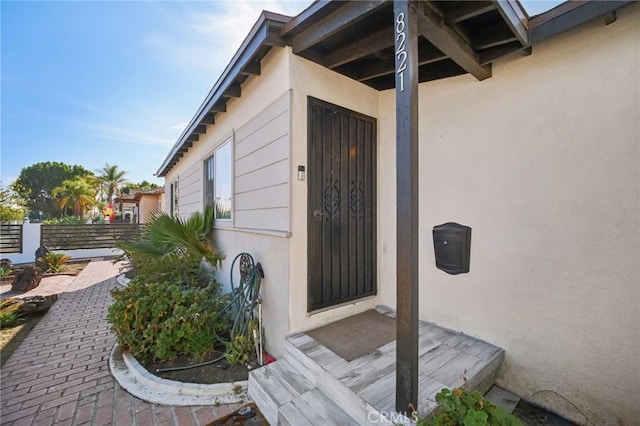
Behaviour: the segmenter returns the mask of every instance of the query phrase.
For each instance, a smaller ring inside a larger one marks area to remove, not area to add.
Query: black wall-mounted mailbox
[[[450,274],[454,275],[462,273],[468,273],[470,269],[470,259],[471,227],[450,222],[441,225],[435,226],[433,230],[434,249],[435,253],[436,267]]]

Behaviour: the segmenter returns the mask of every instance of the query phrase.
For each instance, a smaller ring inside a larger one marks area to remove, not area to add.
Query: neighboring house
[[[483,339],[504,348],[507,354],[497,381],[504,388],[574,419],[586,415],[593,424],[635,424],[640,416],[640,223],[640,156],[640,4],[633,2],[569,2],[532,19],[523,14],[516,2],[420,2],[419,75],[419,154],[405,166],[418,172],[419,190],[418,242],[420,318]],[[318,2],[295,18],[264,12],[156,173],[166,181],[166,211],[186,217],[210,202],[217,203],[216,241],[228,259],[218,277],[226,282],[231,258],[247,250],[264,266],[263,305],[267,350],[280,357],[284,337],[381,305],[396,308],[396,175],[396,131],[393,11],[391,2]],[[449,275],[435,268],[432,228],[448,221],[472,226],[471,268],[468,274]]]
[[[119,206],[120,210],[124,215],[129,214],[130,221],[134,223],[147,223],[153,213],[164,211],[164,187],[152,190],[139,190],[141,191],[132,190],[130,194],[121,196],[115,199],[115,203]]]
[[[154,190],[138,191],[135,195],[135,199],[137,203],[137,211],[136,218],[138,223],[147,223],[154,212],[155,213],[164,211],[164,198],[165,188],[159,188]]]

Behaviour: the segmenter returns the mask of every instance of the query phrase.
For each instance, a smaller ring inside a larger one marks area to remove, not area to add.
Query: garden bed
[[[250,370],[245,366],[235,366],[228,363],[221,353],[217,352],[212,355],[201,360],[195,360],[185,357],[179,357],[175,360],[143,364],[144,368],[152,374],[165,379],[182,382],[202,384],[210,384],[245,381],[248,380],[248,374]],[[193,365],[198,365],[200,366],[184,369],[165,371],[157,371],[161,370],[188,367]]]
[[[77,261],[70,261],[65,264],[65,271],[58,273],[42,273],[41,277],[46,277],[60,275],[70,275],[75,276],[79,274],[86,266],[91,260],[79,260]],[[11,274],[11,275],[0,277],[0,286],[5,285],[11,285],[15,279],[15,275]],[[25,264],[14,265],[13,269],[15,269],[27,266],[35,266],[35,263],[27,263]]]

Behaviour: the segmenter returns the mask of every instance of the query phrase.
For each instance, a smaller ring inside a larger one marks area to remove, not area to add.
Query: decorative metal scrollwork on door
[[[350,203],[351,217],[358,220],[363,218],[363,213],[365,201],[364,198],[365,197],[364,192],[363,182],[361,179],[360,181],[353,180],[351,181],[350,196]]]
[[[340,197],[339,180],[337,179],[328,178],[325,183],[325,187],[323,193],[323,204],[324,214],[323,216],[325,221],[331,220],[338,217],[340,210],[341,205],[340,201]]]

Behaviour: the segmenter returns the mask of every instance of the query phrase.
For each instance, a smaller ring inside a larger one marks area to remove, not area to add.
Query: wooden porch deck
[[[271,424],[391,424],[399,419],[391,414],[395,411],[396,349],[395,340],[362,357],[349,362],[306,334],[302,333],[289,337],[286,342],[283,359],[269,366],[253,371],[250,376],[249,396],[254,399]],[[419,328],[419,396],[418,409],[422,417],[436,409],[435,394],[444,387],[464,387],[485,393],[494,382],[496,372],[503,360],[504,352],[501,348],[471,337],[445,329],[431,323],[421,322]],[[394,312],[385,308],[378,308],[385,315],[393,316]]]

